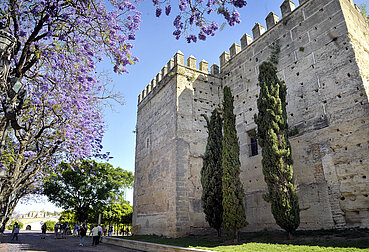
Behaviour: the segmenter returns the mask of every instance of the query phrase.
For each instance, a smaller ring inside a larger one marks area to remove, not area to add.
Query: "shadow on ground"
[[[43,251],[52,252],[77,252],[81,251],[86,252],[104,251],[115,252],[124,252],[139,251],[130,249],[123,248],[119,246],[108,244],[101,243],[97,246],[92,246],[92,236],[87,236],[84,243],[84,246],[79,246],[80,241],[79,237],[67,236],[66,239],[55,239],[54,233],[48,233],[45,239],[41,239],[41,235],[40,232],[34,231],[21,231],[18,242],[17,240],[11,241],[12,234],[8,232],[3,235],[0,245],[0,251],[24,252],[25,251],[39,252]]]

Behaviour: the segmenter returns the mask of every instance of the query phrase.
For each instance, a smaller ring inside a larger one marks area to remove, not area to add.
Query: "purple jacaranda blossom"
[[[186,37],[187,41],[187,43],[191,43],[191,41],[195,42],[196,44],[197,40],[197,37],[194,35],[192,34]]]
[[[207,35],[214,36],[215,32],[219,28],[212,26],[212,20],[207,20],[207,15],[210,16],[213,12],[223,16],[229,25],[232,26],[241,22],[239,12],[234,8],[241,8],[247,5],[246,0],[234,0],[230,1],[224,0],[196,0],[192,1],[184,0],[179,0],[178,5],[179,9],[179,13],[176,17],[173,23],[175,30],[173,34],[178,40],[182,34],[186,34],[190,30],[192,31],[194,26],[200,30],[198,34],[200,40],[205,40]],[[165,10],[166,15],[169,15],[170,11],[170,4],[165,1],[161,2],[157,0],[153,0],[154,6],[156,6],[156,16],[160,17],[162,4],[167,3]],[[191,42],[195,41],[191,35],[186,36],[186,40]]]
[[[63,40],[62,41],[66,40],[66,37],[68,37],[64,34],[63,34],[59,36],[59,40]]]
[[[161,13],[162,13],[162,9],[159,7],[157,7],[156,10],[156,17],[160,17]]]
[[[140,15],[137,14],[133,16],[133,20],[135,24],[136,22],[138,24],[142,21]]]
[[[37,153],[33,151],[24,151],[23,154],[24,157],[29,157],[37,155]]]
[[[171,10],[171,5],[167,5],[165,8],[165,14],[168,16],[170,14]]]
[[[235,0],[232,2],[234,6],[238,8],[242,8],[243,7],[247,5],[245,4],[247,4],[245,0]]]
[[[175,34],[177,41],[181,36],[181,31],[179,30],[175,30],[173,33],[174,36]]]
[[[198,36],[198,37],[200,40],[204,40],[205,42],[206,38],[206,34],[205,36],[201,31]]]
[[[187,2],[185,0],[181,0],[179,3],[179,8],[181,11],[185,11],[187,8]]]
[[[193,25],[195,17],[196,16],[192,15],[189,20],[190,25]]]
[[[70,15],[67,13],[63,13],[62,15],[61,13],[61,18],[65,20],[68,20]]]
[[[179,14],[175,19],[173,23],[173,25],[178,29],[176,30],[181,30],[183,27],[183,22],[181,22],[181,17]]]
[[[26,32],[21,30],[21,31],[18,32],[18,34],[21,38],[22,37],[26,36]]]
[[[233,10],[232,15],[229,17],[228,22],[230,26],[234,26],[236,23],[240,23],[241,22],[240,17],[240,15],[238,11],[237,10]]]

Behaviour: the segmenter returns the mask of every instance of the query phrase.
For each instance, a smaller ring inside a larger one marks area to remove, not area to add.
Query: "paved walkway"
[[[119,246],[108,244],[101,243],[95,247],[92,246],[92,236],[85,237],[85,246],[79,246],[79,237],[67,236],[67,239],[55,239],[53,233],[48,233],[45,239],[40,239],[41,235],[40,232],[34,231],[21,231],[18,241],[11,241],[11,233],[8,232],[4,233],[2,240],[0,244],[0,252],[42,252],[46,251],[49,252],[77,252],[81,251],[85,252],[89,251],[93,252],[97,251],[102,252],[140,252],[139,250],[127,249]]]

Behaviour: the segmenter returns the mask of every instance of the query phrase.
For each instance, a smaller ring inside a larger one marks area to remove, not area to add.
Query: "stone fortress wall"
[[[288,119],[290,128],[298,128],[298,134],[290,138],[293,153],[295,182],[302,210],[300,229],[308,229],[360,227],[369,227],[369,185],[368,181],[369,117],[369,54],[369,29],[357,6],[350,0],[301,0],[297,9],[291,1],[287,0],[281,5],[282,19],[272,12],[266,18],[267,30],[258,22],[253,29],[254,42],[246,33],[241,39],[241,46],[235,43],[230,48],[230,54],[225,52],[220,55],[220,69],[214,64],[209,74],[207,61],[201,61],[196,70],[196,60],[192,55],[184,65],[184,55],[179,51],[139,96],[136,139],[136,160],[133,222],[139,234],[160,234],[173,237],[199,232],[208,227],[201,206],[201,191],[200,172],[207,139],[206,123],[201,114],[209,115],[214,108],[220,106],[222,97],[221,91],[223,86],[230,86],[234,95],[237,130],[240,143],[241,177],[246,193],[245,202],[248,225],[244,230],[250,231],[278,229],[270,210],[270,205],[261,198],[266,189],[262,173],[260,147],[252,146],[254,132],[256,128],[253,117],[257,112],[258,82],[258,66],[270,57],[273,47],[280,46],[278,69],[279,78],[287,83]]]

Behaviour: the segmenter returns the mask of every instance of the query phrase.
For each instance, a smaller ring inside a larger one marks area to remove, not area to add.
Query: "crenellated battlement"
[[[297,9],[294,2],[289,0],[285,0],[280,7],[282,15],[282,20],[279,19],[279,16],[273,12],[270,12],[265,19],[267,30],[265,28],[262,24],[256,23],[252,30],[253,37],[245,33],[240,40],[241,42],[241,48],[237,43],[233,43],[229,49],[229,53],[225,51],[220,56],[220,68],[222,68],[229,60],[235,56],[240,52],[245,49],[265,33],[269,31],[276,25],[281,21],[284,21],[286,18],[288,16]],[[355,9],[361,12],[360,8],[355,4],[354,4],[353,0],[348,0],[355,8]],[[309,2],[309,0],[299,0],[299,7],[306,3],[304,2]]]
[[[199,67],[197,70],[197,59],[192,55],[187,58],[187,64],[185,66],[184,55],[181,51],[177,51],[173,58],[169,60],[167,64],[161,70],[152,80],[138,96],[138,104],[140,104],[146,97],[150,95],[151,92],[161,85],[162,80],[164,80],[166,76],[172,72],[178,65],[184,67],[204,73],[209,74],[209,66],[207,60],[203,60],[199,63]],[[211,66],[210,72],[213,76],[219,74],[219,66],[215,64]]]
[[[174,69],[175,65],[183,63],[183,53],[179,51],[175,54],[174,58],[170,59],[166,65],[162,68],[152,80],[139,95],[138,98],[138,104],[139,104],[154,90],[160,85],[162,80]]]
[[[245,49],[249,46],[266,32],[265,28],[266,27],[259,23],[255,23],[255,25],[252,30],[253,38],[249,35],[247,33],[242,36],[240,40],[241,46],[235,43],[229,48],[230,54],[227,52],[223,52],[220,57],[220,66],[221,68],[232,58]],[[286,17],[295,10],[295,4],[289,0],[285,0],[280,7],[282,15],[282,19]],[[279,16],[271,11],[265,19],[266,23],[267,31],[271,30],[274,26],[280,22]],[[309,0],[299,0],[300,5]]]

